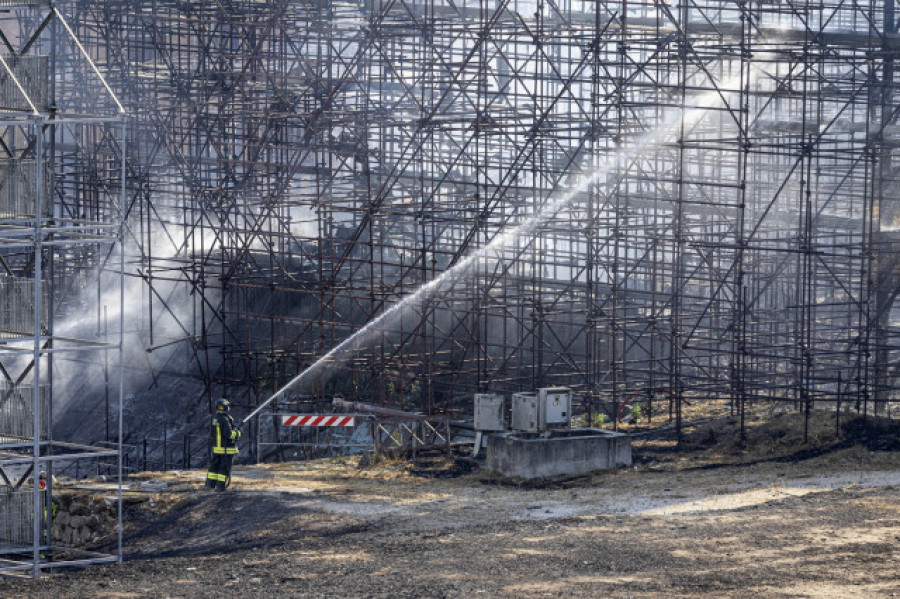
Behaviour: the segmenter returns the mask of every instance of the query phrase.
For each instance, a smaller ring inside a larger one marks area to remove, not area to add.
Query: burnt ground
[[[144,473],[141,477],[168,483],[162,493],[128,492],[124,563],[58,573],[38,580],[0,578],[0,597],[412,597],[576,597],[900,597],[900,428],[896,422],[851,419],[837,436],[833,413],[814,414],[805,444],[800,414],[761,415],[755,418],[744,441],[736,437],[736,423],[725,416],[691,428],[682,440],[651,438],[634,442],[635,466],[613,472],[538,481],[507,480],[481,470],[478,463],[459,455],[383,460],[360,467],[357,458],[240,467],[229,493],[202,492],[203,471]]]

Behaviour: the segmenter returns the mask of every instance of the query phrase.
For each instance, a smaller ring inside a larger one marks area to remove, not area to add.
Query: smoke
[[[120,359],[123,372],[126,419],[126,430],[143,428],[153,420],[157,425],[186,419],[205,388],[202,381],[186,376],[198,371],[197,329],[199,325],[191,290],[178,266],[186,263],[188,243],[174,243],[172,235],[158,230],[151,232],[152,246],[143,250],[154,257],[156,274],[143,268],[141,247],[135,239],[126,240],[124,248],[114,247],[105,265],[98,264],[88,273],[77,275],[87,282],[68,296],[59,298],[61,315],[54,320],[54,335],[59,347],[82,346],[84,351],[56,353],[53,358],[54,424],[56,434],[68,438],[74,434],[81,440],[92,442],[105,435],[109,418],[115,419],[118,408]],[[118,252],[125,251],[125,274],[120,278]],[[208,238],[204,242],[208,247],[216,241]],[[209,289],[206,297],[213,297],[215,290]],[[198,227],[190,234],[202,234]],[[121,335],[121,354],[117,351]]]

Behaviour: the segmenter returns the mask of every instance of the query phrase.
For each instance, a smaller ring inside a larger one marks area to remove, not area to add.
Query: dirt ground
[[[577,477],[527,482],[499,478],[464,456],[427,455],[414,460],[383,460],[360,468],[359,457],[240,467],[228,493],[202,492],[203,471],[144,473],[141,478],[168,483],[163,493],[128,493],[124,563],[58,573],[37,580],[0,578],[1,597],[665,597],[900,597],[900,427],[894,422],[851,420],[835,435],[834,414],[815,414],[805,443],[799,414],[762,415],[750,425],[745,442],[735,437],[736,423],[724,417],[692,428],[680,444],[666,438],[635,439],[633,467]]]

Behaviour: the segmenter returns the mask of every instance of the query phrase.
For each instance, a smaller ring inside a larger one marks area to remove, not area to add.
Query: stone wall
[[[58,509],[53,524],[53,542],[58,545],[79,548],[91,547],[107,541],[115,534],[117,505],[116,497],[73,492],[62,492],[57,495]]]

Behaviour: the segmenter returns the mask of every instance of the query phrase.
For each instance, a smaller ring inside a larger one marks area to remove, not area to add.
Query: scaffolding
[[[88,367],[71,374],[60,367],[75,357],[88,363],[118,363],[122,345],[113,326],[111,335],[87,334],[72,322],[85,318],[72,299],[88,272],[121,303],[121,260],[111,259],[121,235],[124,185],[123,113],[61,13],[47,2],[2,0],[0,18],[0,270],[0,574],[37,576],[50,569],[121,560],[121,455],[116,444],[104,447],[81,443],[55,433],[55,413],[70,402],[88,399],[74,396],[71,390],[93,375]],[[118,505],[117,538],[111,552],[60,541],[54,533],[55,495],[71,469],[84,461],[103,465],[115,478],[110,491]],[[68,101],[76,89],[92,103]]]
[[[683,403],[726,405],[743,423],[748,404],[775,401],[807,411],[819,404],[885,413],[897,370],[897,327],[891,311],[900,286],[894,251],[899,221],[893,153],[900,137],[893,81],[897,24],[893,0],[862,5],[835,0],[687,1],[526,0],[152,1],[107,0],[76,6],[77,33],[138,115],[128,137],[129,270],[143,282],[144,347],[172,349],[157,369],[197,378],[205,388],[201,404],[224,392],[250,409],[426,283],[434,288],[301,388],[325,412],[333,395],[432,413],[470,413],[473,392],[513,393],[558,384],[576,391],[585,409],[614,411],[625,402],[645,397],[648,411],[681,422]]]

